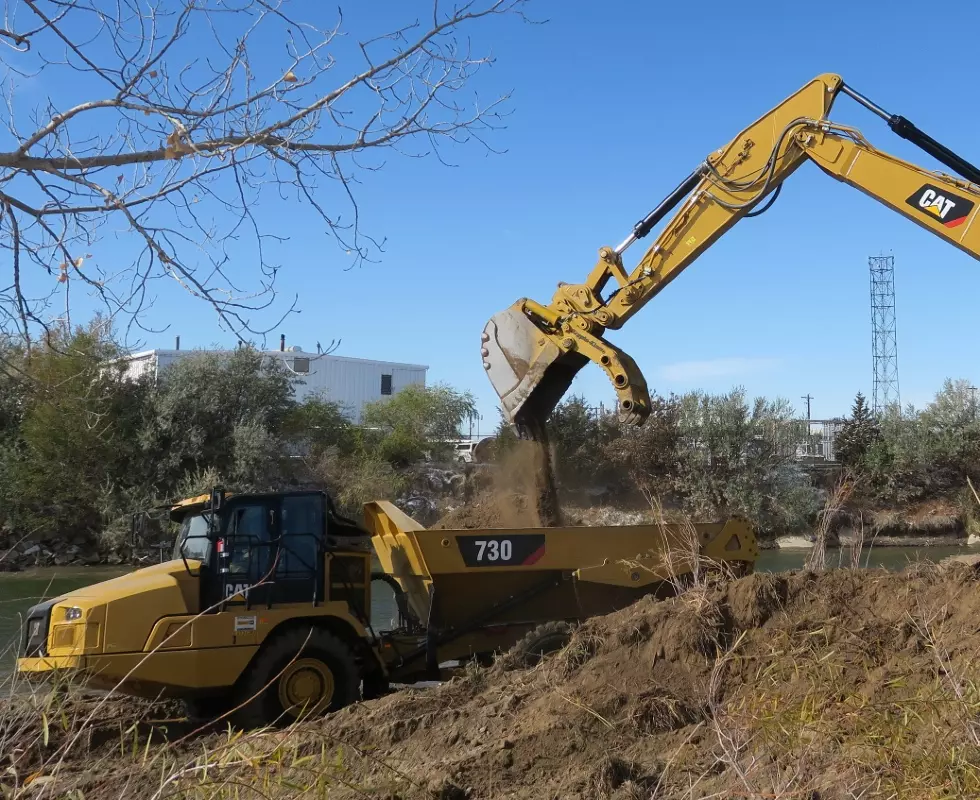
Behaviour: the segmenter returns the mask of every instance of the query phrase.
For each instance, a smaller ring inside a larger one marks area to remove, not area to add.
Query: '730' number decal
[[[545,534],[514,534],[504,536],[476,535],[458,535],[456,540],[465,564],[472,567],[482,567],[528,565],[535,563],[545,554]]]
[[[477,547],[477,561],[496,561],[500,560],[511,561],[513,552],[512,541],[508,539],[500,540],[478,540],[474,543]]]

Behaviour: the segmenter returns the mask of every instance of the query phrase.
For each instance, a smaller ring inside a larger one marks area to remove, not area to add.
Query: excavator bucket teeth
[[[518,302],[504,311],[493,316],[487,324],[482,335],[482,353],[484,366],[508,419],[519,426],[537,427],[547,418],[568,389],[575,375],[589,360],[577,352],[563,352],[554,341],[552,336],[539,329],[522,310],[522,303]]]

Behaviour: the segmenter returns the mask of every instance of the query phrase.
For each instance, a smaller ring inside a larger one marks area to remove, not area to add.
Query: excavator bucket
[[[558,345],[553,336],[538,328],[522,310],[523,300],[490,318],[483,332],[481,352],[485,369],[508,419],[520,427],[539,428],[567,391],[575,375],[589,360],[577,351],[564,352]]]
[[[509,308],[493,316],[484,329],[481,349],[484,366],[508,419],[515,424],[525,438],[539,439],[545,436],[544,423],[569,388],[577,372],[591,360],[603,369],[612,383],[617,396],[618,418],[625,424],[640,425],[650,412],[650,402],[646,383],[637,365],[631,357],[599,335],[578,331],[565,334],[541,328],[525,311],[527,300],[520,300]]]

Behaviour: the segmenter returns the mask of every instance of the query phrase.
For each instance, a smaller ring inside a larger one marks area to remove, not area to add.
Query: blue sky
[[[980,29],[980,5],[961,4],[955,22],[918,2],[856,3],[818,8],[765,0],[744,4],[534,0],[528,10],[547,25],[495,20],[472,29],[475,48],[491,49],[498,61],[473,84],[483,98],[512,90],[507,127],[489,140],[504,154],[488,154],[477,146],[453,151],[454,168],[433,159],[389,159],[384,169],[363,175],[357,191],[364,230],[387,241],[381,262],[345,272],[346,260],[305,211],[272,195],[263,199],[259,213],[282,236],[280,291],[299,294],[301,311],[282,326],[289,343],[312,347],[341,337],[340,355],[428,364],[430,382],[446,382],[476,394],[486,429],[496,423],[496,397],[482,370],[478,338],[487,319],[522,296],[549,301],[557,281],[580,282],[593,265],[599,246],[614,244],[709,153],[816,74],[833,71],[890,111],[900,113],[970,160],[980,163],[974,53],[955,34]],[[664,393],[744,385],[750,395],[783,395],[801,409],[801,395],[812,393],[814,418],[845,413],[856,390],[872,391],[868,256],[893,253],[896,265],[899,367],[903,401],[924,405],[946,377],[975,377],[975,306],[980,286],[980,264],[873,201],[806,165],[790,179],[771,212],[738,225],[612,338],[638,361],[652,389]],[[144,336],[147,345],[168,347],[179,332],[184,347],[229,342],[205,306],[164,287],[150,321],[176,321],[166,333]],[[876,146],[933,169],[939,166],[849,99],[840,97],[832,117],[858,126]],[[571,389],[597,403],[614,397],[602,373],[592,366],[582,371]],[[403,22],[409,6],[427,14],[429,2],[372,2],[376,24]],[[629,267],[642,255],[643,242],[625,256]],[[348,18],[353,33],[364,20]],[[311,15],[326,10],[310,1]]]

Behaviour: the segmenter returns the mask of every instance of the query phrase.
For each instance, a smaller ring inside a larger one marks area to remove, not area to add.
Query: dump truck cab
[[[180,525],[172,559],[197,563],[201,611],[232,610],[239,606],[266,607],[304,603],[319,606],[330,596],[348,603],[359,618],[367,620],[369,597],[366,586],[370,570],[371,536],[353,521],[340,516],[327,493],[316,491],[285,493],[193,497],[174,506],[169,518]],[[355,583],[362,591],[348,591]]]

